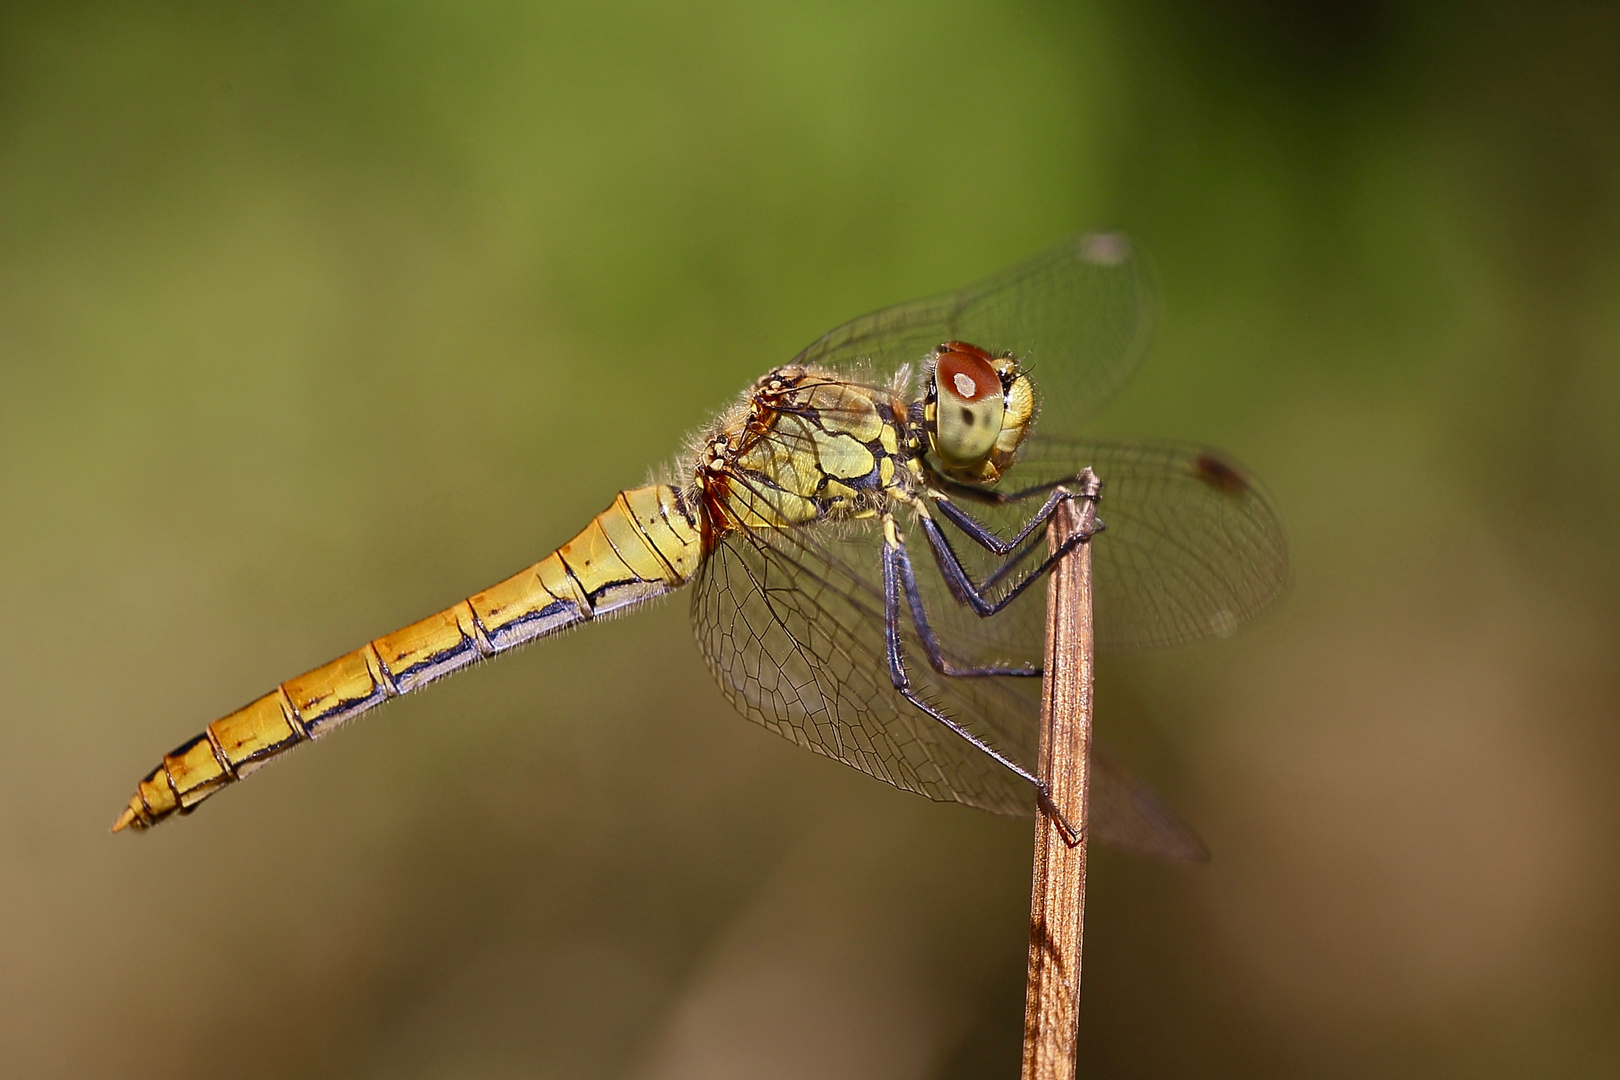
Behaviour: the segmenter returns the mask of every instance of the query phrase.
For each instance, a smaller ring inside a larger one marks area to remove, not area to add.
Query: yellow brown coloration
[[[530,568],[446,610],[373,641],[354,652],[286,682],[267,695],[209,725],[206,731],[172,752],[141,783],[112,830],[145,829],[177,812],[186,813],[213,793],[302,742],[322,736],[373,707],[477,661],[614,610],[659,596],[685,584],[697,570],[702,554],[700,532],[679,491],[665,484],[624,491],[576,537]]]
[[[888,495],[905,497],[914,472],[897,469],[896,462],[908,460],[916,445],[905,436],[906,401],[890,390],[854,383],[820,368],[794,365],[778,368],[760,380],[750,393],[750,410],[727,415],[700,453],[697,474],[705,511],[716,536],[735,528],[782,529],[824,520],[870,517],[881,510]],[[734,497],[735,483],[746,483],[747,497]]]
[[[1120,384],[1139,352],[1150,296],[1120,237],[1080,237],[968,288],[873,313],[834,329],[758,381],[698,439],[672,482],[626,491],[570,541],[523,573],[278,687],[166,756],[139,786],[114,828],[144,828],[196,804],[271,759],[386,701],[476,661],[692,583],[691,623],[702,655],[727,701],[753,723],[904,790],[1004,813],[1028,812],[1032,790],[1046,797],[1035,767],[1033,703],[1013,683],[1042,675],[1030,619],[1006,611],[1051,564],[1029,565],[1030,538],[1060,503],[1052,492],[1093,468],[1111,483],[1108,542],[1097,549],[1098,646],[1164,645],[1225,633],[1276,597],[1286,581],[1286,546],[1279,523],[1241,471],[1205,448],[1111,444],[1073,438],[1071,428]],[[1106,767],[1097,772],[1095,837],[1172,859],[1202,858],[1202,845],[1138,783]],[[1039,371],[1043,405],[1056,437],[1027,443],[1037,403],[1027,368]]]
[[[302,742],[320,737],[363,712],[477,661],[603,614],[668,593],[694,577],[710,546],[734,529],[788,529],[826,519],[868,518],[884,511],[892,500],[906,502],[921,481],[920,436],[908,427],[906,398],[897,392],[847,381],[829,371],[805,365],[778,368],[757,383],[699,450],[691,499],[669,484],[624,491],[580,533],[533,567],[466,600],[280,685],[272,693],[221,719],[169,755],[141,783],[112,830],[145,829],[174,813],[187,813],[203,799]],[[733,482],[747,485],[746,495],[730,490]]]
[[[786,530],[820,521],[870,518],[912,502],[930,475],[921,461],[925,437],[901,389],[864,385],[815,366],[790,364],[761,378],[700,446],[688,493],[661,484],[625,491],[574,538],[531,568],[489,589],[296,678],[216,723],[169,755],[141,783],[112,830],[145,829],[176,812],[187,813],[203,799],[304,741],[316,739],[383,702],[489,656],[606,613],[662,595],[688,583],[714,545],[735,530]],[[1023,401],[1023,411],[1013,407],[976,475],[993,477],[1018,448],[1033,409],[1027,381],[1010,360],[998,359],[992,367],[1002,385],[995,409]],[[954,343],[988,359],[982,349]]]

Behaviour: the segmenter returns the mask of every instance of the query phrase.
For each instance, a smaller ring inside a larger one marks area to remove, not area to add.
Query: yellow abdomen
[[[577,536],[530,568],[433,616],[374,640],[354,652],[279,685],[274,691],[209,725],[205,732],[171,752],[142,782],[112,829],[146,829],[176,812],[185,813],[212,794],[303,742],[318,738],[373,707],[477,661],[611,611],[659,596],[687,583],[702,558],[700,531],[677,490],[664,484],[624,491]]]

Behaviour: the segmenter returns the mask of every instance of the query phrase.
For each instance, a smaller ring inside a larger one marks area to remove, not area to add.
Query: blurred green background
[[[1596,1077],[1620,1073],[1620,663],[1620,9],[1608,4],[1174,3],[519,4],[13,4],[0,21],[0,940],[0,1071],[15,1077],[1012,1077],[1018,1067],[1030,825],[922,801],[795,749],[733,715],[703,669],[680,600],[545,644],[405,700],[144,838],[105,835],[114,814],[161,752],[284,679],[506,576],[565,539],[759,373],[846,317],[995,270],[1074,230],[1122,227],[1154,255],[1165,312],[1153,353],[1099,430],[1210,441],[1242,457],[1270,488],[1294,541],[1295,585],[1286,605],[1229,643],[1102,663],[1099,730],[1201,828],[1216,857],[1192,871],[1097,854],[1088,910],[1081,1076]]]

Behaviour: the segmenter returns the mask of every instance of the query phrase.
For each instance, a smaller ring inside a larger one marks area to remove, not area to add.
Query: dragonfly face
[[[1146,275],[1117,235],[1073,240],[969,288],[876,312],[837,328],[761,379],[708,430],[678,485],[655,484],[622,493],[578,535],[528,569],[447,609],[278,686],[171,752],[141,783],[113,828],[145,828],[194,806],[276,756],[447,673],[604,614],[692,585],[691,617],[699,646],[724,695],[744,716],[808,748],[909,791],[1005,813],[1027,812],[1034,803],[1037,705],[1044,620],[1036,583],[1057,556],[1039,557],[1047,520],[1089,468],[1107,484],[1107,531],[1092,544],[1098,646],[1160,645],[1224,635],[1279,596],[1287,577],[1282,527],[1242,468],[1202,446],[1097,443],[1072,437],[1073,428],[1123,381],[1141,352],[1153,310]],[[1168,858],[1200,858],[1203,845],[1150,792],[1094,747],[1092,837]]]

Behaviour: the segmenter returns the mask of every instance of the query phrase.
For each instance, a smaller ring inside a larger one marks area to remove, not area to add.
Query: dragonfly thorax
[[[789,366],[773,370],[756,382],[742,401],[699,446],[697,480],[712,530],[722,533],[734,528],[786,528],[831,518],[868,517],[880,512],[891,495],[909,491],[914,474],[907,464],[919,447],[908,430],[906,400],[888,389],[863,384],[814,367]]]

